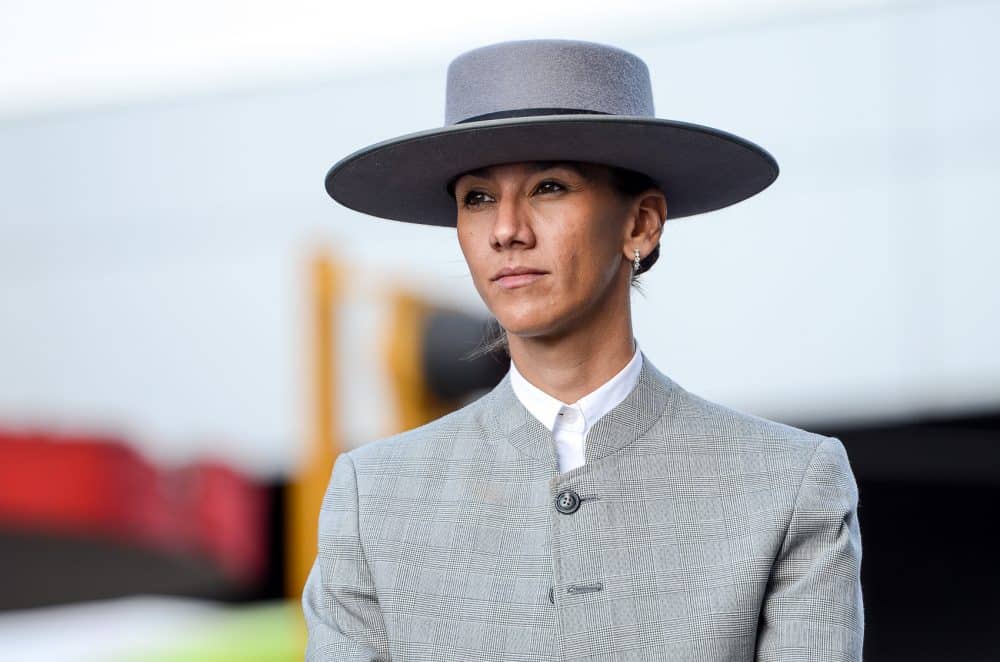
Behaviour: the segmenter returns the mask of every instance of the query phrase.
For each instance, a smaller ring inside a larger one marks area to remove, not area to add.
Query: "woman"
[[[718,130],[654,118],[647,68],[635,55],[600,44],[559,40],[503,42],[463,54],[449,66],[445,127],[378,143],[333,166],[325,182],[332,198],[362,212],[409,222],[454,226],[477,291],[502,328],[512,362],[509,374],[489,393],[461,409],[426,425],[339,455],[319,519],[319,552],[303,594],[310,660],[860,660],[864,629],[856,484],[842,442],[717,405],[688,391],[654,367],[635,342],[630,319],[630,284],[656,261],[664,220],[731,205],[765,188],[778,175],[775,161],[758,146]]]

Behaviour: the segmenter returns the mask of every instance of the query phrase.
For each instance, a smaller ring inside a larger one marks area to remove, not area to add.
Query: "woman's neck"
[[[620,372],[633,357],[635,350],[630,318],[625,317],[622,322],[616,323],[613,329],[598,328],[580,329],[571,334],[554,339],[547,337],[524,337],[508,334],[508,341],[511,359],[525,379],[550,395],[565,403],[571,404],[595,390]]]

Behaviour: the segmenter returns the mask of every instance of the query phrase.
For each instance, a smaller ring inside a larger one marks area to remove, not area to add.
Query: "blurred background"
[[[646,356],[687,390],[735,408],[843,439],[859,482],[867,660],[997,660],[1000,579],[994,531],[1000,494],[1000,214],[1000,94],[996,80],[1000,1],[821,0],[616,2],[390,3],[0,0],[0,656],[5,660],[301,660],[300,587],[314,555],[317,510],[336,453],[440,416],[493,386],[508,369],[502,356],[464,363],[458,356],[478,343],[486,317],[452,230],[367,218],[332,203],[322,181],[334,161],[370,143],[443,124],[446,64],[462,51],[499,40],[544,37],[589,39],[629,49],[649,64],[658,116],[719,127],[760,143],[778,159],[783,173],[771,188],[737,207],[666,223],[659,261],[633,299],[637,338]]]

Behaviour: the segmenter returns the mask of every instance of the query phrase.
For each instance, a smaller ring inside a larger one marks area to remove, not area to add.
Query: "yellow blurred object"
[[[308,410],[309,429],[308,450],[303,464],[289,486],[286,507],[286,585],[289,598],[298,601],[317,553],[318,516],[335,460],[342,447],[339,428],[336,424],[338,396],[336,381],[336,362],[338,307],[341,294],[342,270],[329,255],[320,252],[310,263],[309,311],[310,317],[306,373],[310,375]],[[297,612],[303,641],[306,635],[300,608]]]
[[[397,429],[401,431],[412,429],[448,413],[454,409],[455,405],[434,395],[428,387],[423,366],[423,344],[424,322],[431,306],[414,295],[399,288],[390,293],[392,320],[386,331],[385,343],[387,368],[396,397]]]

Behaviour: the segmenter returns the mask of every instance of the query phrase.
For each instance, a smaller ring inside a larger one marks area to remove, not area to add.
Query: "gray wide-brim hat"
[[[778,175],[778,164],[768,152],[750,141],[714,128],[655,117],[648,68],[640,58],[622,49],[592,42],[550,39],[502,42],[465,52],[451,62],[447,72],[445,126],[389,139],[356,151],[333,165],[326,175],[325,185],[330,197],[347,207],[377,217],[430,225],[455,226],[458,207],[447,186],[460,174],[484,166],[527,161],[582,161],[626,168],[647,175],[664,191],[670,219],[712,211],[746,199],[770,185]]]

